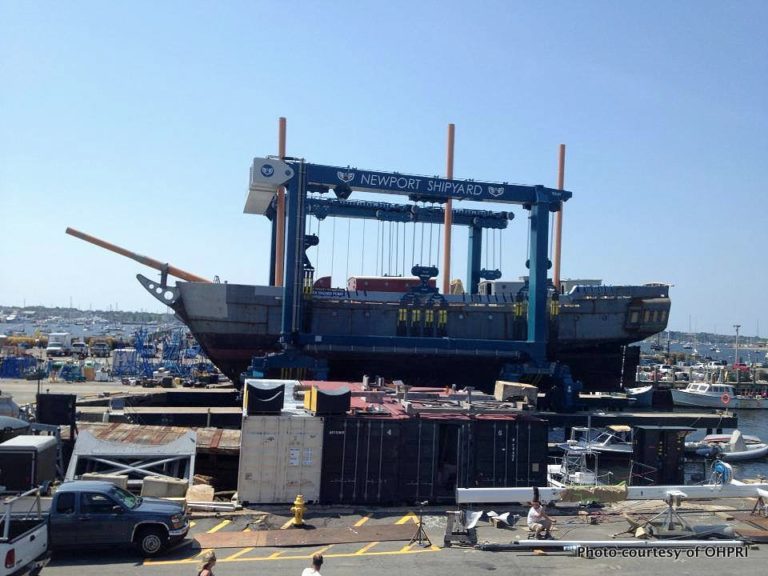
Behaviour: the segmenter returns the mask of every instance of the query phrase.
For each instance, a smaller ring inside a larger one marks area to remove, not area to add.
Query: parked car
[[[54,357],[67,356],[68,353],[61,344],[57,343],[50,343],[46,348],[46,355],[49,357]]]
[[[114,547],[133,544],[143,556],[155,556],[170,545],[183,539],[189,530],[189,520],[183,504],[157,498],[139,497],[111,483],[100,481],[74,481],[61,484],[54,495],[49,515],[49,540],[52,549],[98,547]]]
[[[25,516],[15,515],[13,511],[14,504],[19,500],[31,496],[40,497],[36,490],[32,490],[17,497],[6,499],[4,503],[5,508],[1,524],[5,528],[0,533],[0,558],[5,559],[0,565],[0,576],[37,576],[48,562],[50,557],[48,542],[48,526],[44,516],[31,514],[28,508]],[[28,502],[24,503],[29,506]]]
[[[89,355],[89,348],[85,342],[73,342],[71,346],[72,356],[78,356],[84,358]]]
[[[91,345],[90,349],[92,357],[109,357],[111,350],[108,342],[104,341],[94,341]]]

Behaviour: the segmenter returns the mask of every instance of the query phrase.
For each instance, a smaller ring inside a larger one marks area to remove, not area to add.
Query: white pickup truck
[[[41,512],[39,490],[35,489],[16,497],[8,498],[3,501],[4,508],[2,518],[0,522],[0,576],[37,576],[47,564],[50,556],[48,548],[48,524]],[[20,499],[25,498],[25,502],[30,503],[29,497],[33,497],[31,507],[25,511],[14,510],[14,506],[21,508]]]

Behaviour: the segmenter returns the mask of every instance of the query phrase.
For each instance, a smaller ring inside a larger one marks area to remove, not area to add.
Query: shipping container
[[[320,496],[322,454],[323,450],[323,418],[313,417],[297,412],[292,414],[247,416],[243,418],[242,425],[238,482],[238,492],[240,500],[245,503],[292,503],[300,493],[307,502],[318,501]]]
[[[512,418],[479,419],[450,415],[432,415],[415,418],[376,419],[372,418],[326,418],[321,488],[321,503],[413,504],[425,501],[433,503],[454,503],[456,487],[494,487],[541,486],[546,484],[547,441],[548,427],[546,422],[534,419],[519,420]]]
[[[466,443],[462,452],[469,459],[463,469],[472,471],[472,475],[460,479],[460,487],[495,487],[546,486],[546,468],[548,453],[547,445],[548,427],[546,422],[534,419],[517,420],[501,419],[478,419],[464,438]]]
[[[408,292],[410,288],[420,286],[421,282],[418,277],[364,276],[359,277],[349,277],[347,289],[351,291],[397,292]],[[429,280],[429,284],[432,288],[436,286],[436,280],[433,278]]]
[[[448,419],[444,418],[419,418],[403,422],[400,447],[400,493],[404,502],[413,503],[427,500],[433,503],[442,502],[454,502],[455,492],[460,476],[467,476],[471,474],[465,468],[470,462],[467,456],[461,453],[464,443],[462,439],[470,433],[471,421],[467,419]]]
[[[325,423],[321,488],[321,503],[354,503],[381,504],[398,502],[402,500],[398,490],[398,453],[401,419],[333,417],[326,417]]]

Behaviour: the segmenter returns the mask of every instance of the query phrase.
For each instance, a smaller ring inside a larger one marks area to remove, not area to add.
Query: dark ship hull
[[[485,341],[482,349],[448,350],[439,348],[414,351],[401,346],[380,347],[376,349],[353,349],[319,343],[307,345],[305,351],[328,362],[330,379],[357,380],[364,374],[402,380],[409,383],[427,385],[457,384],[487,387],[497,379],[503,365],[518,358],[504,352],[503,342],[526,339],[527,321],[524,304],[505,294],[447,296],[447,321],[440,336],[446,342],[468,339]],[[591,390],[613,390],[633,381],[639,355],[637,348],[627,346],[664,330],[668,319],[670,304],[667,285],[639,286],[577,286],[551,303],[549,358],[568,364],[575,377]],[[212,362],[235,383],[254,357],[280,350],[279,339],[282,310],[282,289],[274,287],[246,285],[179,282],[159,295],[156,285],[140,275],[140,280],[153,295],[173,308],[177,315],[188,327]],[[400,294],[375,292],[317,291],[305,307],[305,331],[330,337],[344,336],[354,341],[355,336],[396,337]],[[417,336],[438,336],[422,319]]]

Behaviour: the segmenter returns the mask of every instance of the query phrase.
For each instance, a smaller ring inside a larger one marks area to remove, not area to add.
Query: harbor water
[[[640,344],[642,356],[653,355],[664,355],[668,353],[676,355],[685,355],[692,358],[691,362],[715,360],[724,360],[730,364],[737,360],[737,352],[734,345],[730,343],[715,346],[702,344],[693,344],[693,349],[683,348],[683,344],[677,342],[671,343],[667,346],[666,342],[661,342],[663,350],[655,352],[650,348],[651,342],[646,341]],[[738,350],[738,361],[750,364],[768,362],[768,351],[764,348],[747,348],[741,345]]]
[[[765,442],[768,442],[768,410],[736,410],[735,412],[738,418],[739,426],[739,430],[745,435],[752,435],[756,436]],[[760,459],[730,463],[734,471],[734,475],[736,479],[755,479],[761,476],[768,478],[768,458],[762,458]],[[705,431],[698,431],[689,435],[687,439],[692,441],[701,439],[705,436]],[[724,434],[731,430],[723,430]]]

